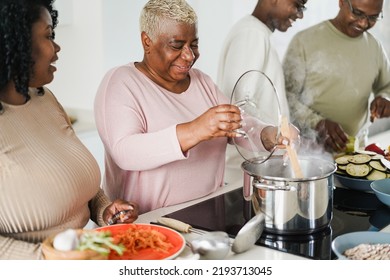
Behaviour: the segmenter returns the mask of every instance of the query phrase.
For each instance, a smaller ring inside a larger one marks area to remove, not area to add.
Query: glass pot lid
[[[278,131],[277,135],[279,135],[281,119],[281,108],[277,90],[269,77],[263,72],[256,70],[249,70],[241,75],[234,87],[231,96],[230,103],[239,107],[241,111],[242,121],[242,127],[237,131],[244,137],[239,137],[233,138],[233,142],[241,156],[248,161],[261,163],[269,157],[275,150],[269,151],[264,149],[260,139],[260,135],[261,129],[265,124],[277,127]]]

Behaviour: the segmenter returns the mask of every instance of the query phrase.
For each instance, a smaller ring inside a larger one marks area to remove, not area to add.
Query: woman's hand
[[[265,148],[269,151],[270,151],[275,147],[279,149],[285,149],[286,145],[299,146],[300,138],[300,133],[299,129],[292,124],[289,124],[290,136],[290,138],[285,137],[280,134],[278,136],[278,131],[277,127],[272,126],[268,126],[263,129],[260,134],[261,140]]]
[[[237,106],[228,104],[220,105],[211,108],[191,122],[177,125],[177,134],[183,152],[187,151],[201,142],[204,141],[219,137],[233,137],[242,136],[234,130],[241,128],[241,112]]]
[[[110,224],[131,223],[135,221],[138,217],[139,206],[135,203],[131,203],[127,201],[121,199],[117,199],[108,206],[106,208],[103,213],[103,218],[104,222],[110,225]]]

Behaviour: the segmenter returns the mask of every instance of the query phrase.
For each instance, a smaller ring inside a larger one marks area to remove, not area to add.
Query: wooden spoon
[[[291,164],[295,178],[303,178],[303,174],[297,157],[297,154],[294,148],[289,144],[287,146],[286,144],[286,149],[291,162]],[[290,130],[287,118],[286,116],[282,116],[281,125],[281,134],[286,137],[290,139]]]

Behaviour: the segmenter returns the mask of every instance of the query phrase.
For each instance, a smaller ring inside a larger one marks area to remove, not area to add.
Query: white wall
[[[67,108],[74,108],[92,111],[94,98],[97,88],[104,73],[113,66],[122,64],[132,61],[139,61],[143,58],[138,25],[139,13],[147,0],[56,0],[56,6],[59,11],[60,24],[56,31],[56,40],[62,48],[59,54],[58,69],[55,79],[49,87],[53,90],[60,102]],[[257,0],[188,0],[199,16],[200,58],[195,66],[209,74],[212,78],[216,79],[219,52],[224,38],[232,25],[244,15],[252,12]],[[334,17],[338,10],[338,0],[309,0],[307,5],[308,9],[305,13],[304,19],[298,21],[285,34],[277,31],[272,36],[280,56],[283,56],[289,41],[296,32],[325,19]],[[385,38],[389,37],[384,29],[386,22],[376,24],[381,27]]]
[[[59,59],[57,63],[57,71],[55,74],[55,78],[50,87],[63,106],[84,109],[92,109],[93,96],[95,94],[98,82],[101,78],[101,74],[103,70],[102,59],[104,56],[101,44],[103,40],[102,27],[102,8],[101,1],[91,0],[59,0],[59,17],[60,24],[56,30],[56,40],[62,48],[59,54]],[[62,15],[64,15],[64,22],[62,22]],[[60,8],[64,7],[64,13]],[[62,2],[66,3],[61,6]]]

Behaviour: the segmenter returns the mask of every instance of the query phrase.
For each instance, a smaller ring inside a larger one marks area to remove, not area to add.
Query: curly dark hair
[[[32,25],[39,20],[42,6],[47,9],[51,15],[54,29],[58,22],[58,13],[53,6],[54,0],[0,0],[0,91],[12,80],[14,83],[17,91],[28,98],[28,87],[30,78],[32,74],[32,67],[35,63],[32,60]]]

